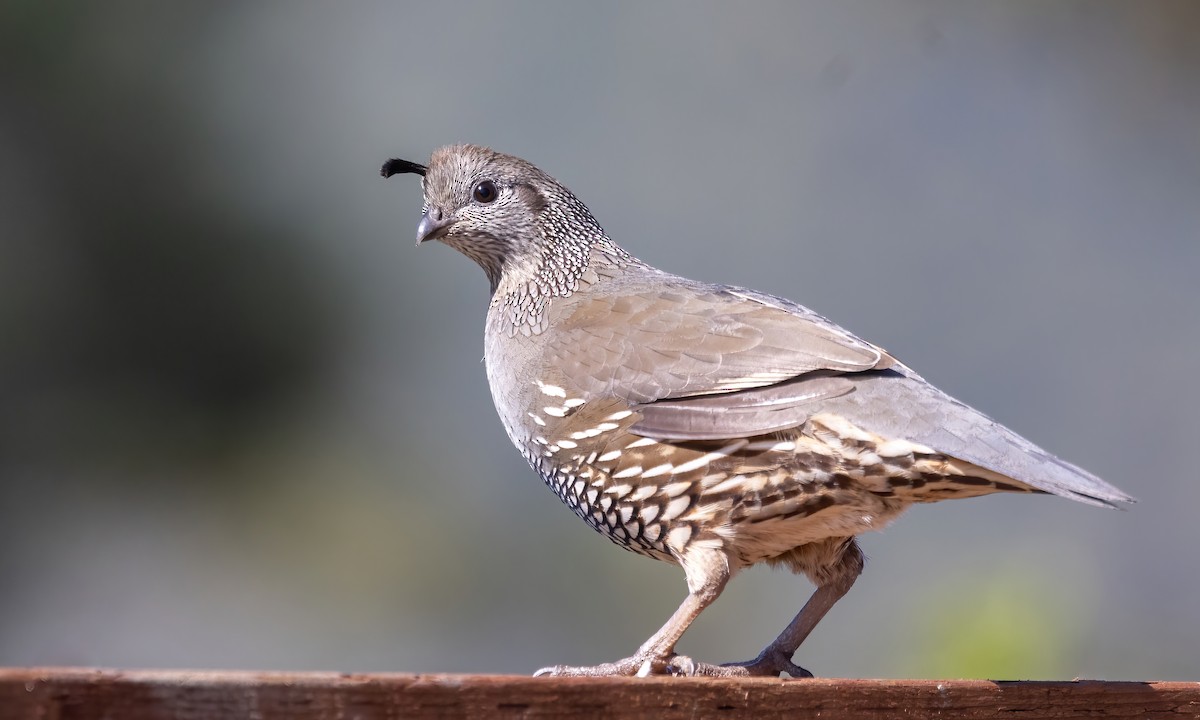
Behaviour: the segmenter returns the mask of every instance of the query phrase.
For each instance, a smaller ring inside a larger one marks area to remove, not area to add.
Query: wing
[[[661,440],[685,441],[749,437],[799,426],[805,422],[813,410],[819,407],[815,402],[851,393],[855,388],[854,383],[848,378],[814,373],[766,387],[721,394],[660,401],[635,406],[642,418],[629,429],[633,433]]]
[[[630,431],[664,441],[704,440],[755,436],[802,425],[812,413],[836,413],[864,430],[886,437],[906,440],[1005,475],[1039,490],[1089,503],[1109,506],[1134,499],[1090,473],[1058,458],[977,411],[939,391],[881,349],[862,340],[806,308],[781,298],[733,287],[704,285],[669,275],[655,278],[654,286],[623,286],[601,298],[589,298],[567,309],[550,350],[558,366],[585,392],[623,398],[642,416]]]
[[[560,317],[553,319],[556,331],[547,349],[556,368],[561,368],[579,388],[594,395],[619,397],[635,405],[671,399],[729,393],[770,386],[816,371],[849,373],[890,366],[895,361],[879,348],[856,337],[805,308],[782,299],[731,287],[706,285],[668,275],[654,275],[649,282],[615,287],[601,296],[589,295],[575,303],[563,303]],[[827,386],[803,392],[822,396],[834,391]],[[762,404],[764,398],[753,398],[747,402]]]

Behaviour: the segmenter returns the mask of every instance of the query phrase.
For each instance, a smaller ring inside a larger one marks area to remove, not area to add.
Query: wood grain
[[[1031,682],[956,680],[864,680],[692,679],[670,678],[557,679],[482,675],[292,673],[209,671],[125,671],[63,668],[0,668],[0,719],[205,720],[235,718],[306,720],[424,718],[754,718],[817,717],[853,720],[864,718],[923,717],[1052,719],[1084,716],[1111,718],[1200,718],[1200,683],[1083,681]]]

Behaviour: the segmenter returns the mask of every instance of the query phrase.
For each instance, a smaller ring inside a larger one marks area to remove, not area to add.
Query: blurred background
[[[480,358],[488,285],[476,266],[443,246],[412,247],[422,199],[416,177],[379,178],[384,158],[423,160],[442,143],[473,141],[528,158],[574,189],[615,239],[648,262],[687,276],[754,287],[803,302],[891,351],[939,386],[1141,499],[1129,512],[1105,511],[1053,498],[999,497],[918,507],[885,531],[863,537],[869,568],[796,656],[819,676],[1200,679],[1200,486],[1193,454],[1200,437],[1200,282],[1200,2],[1165,1],[684,3],[50,3],[8,0],[0,11],[0,664],[528,673],[547,663],[595,663],[628,655],[667,618],[686,592],[680,569],[619,551],[564,509],[511,448],[493,411]],[[681,651],[712,662],[750,658],[777,633],[812,591],[804,578],[758,568],[741,575],[680,643]]]

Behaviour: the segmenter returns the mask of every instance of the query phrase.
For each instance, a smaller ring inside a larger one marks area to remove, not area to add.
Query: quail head
[[[428,166],[401,160],[388,160],[381,174],[415,173],[423,176],[424,203],[417,241],[440,240],[480,264],[492,288],[485,333],[486,372],[497,411],[513,444],[564,503],[593,528],[627,550],[680,565],[686,576],[688,595],[667,622],[629,658],[589,667],[551,666],[539,675],[636,675],[661,674],[810,676],[791,657],[822,617],[851,587],[864,565],[856,535],[883,527],[911,505],[1002,492],[1048,493],[1103,507],[1133,499],[1099,478],[1051,454],[929,384],[885,351],[792,301],[743,288],[698,282],[661,271],[633,257],[608,237],[584,204],[555,179],[524,160],[474,145],[454,145],[434,151]],[[817,589],[788,626],[754,660],[720,665],[697,662],[674,652],[677,640],[739,570],[766,561],[807,575]]]

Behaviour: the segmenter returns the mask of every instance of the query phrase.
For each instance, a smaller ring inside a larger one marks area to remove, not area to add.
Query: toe
[[[786,659],[781,661],[782,671],[786,673],[793,678],[810,678],[814,677],[812,673],[806,669],[801,667]]]
[[[746,666],[739,664],[716,665],[705,663],[696,663],[694,669],[694,676],[711,677],[747,677],[751,675]]]
[[[651,659],[635,656],[612,663],[606,663],[594,666],[575,666],[559,665],[542,668],[535,673],[534,677],[592,677],[627,676],[657,674],[662,674],[662,661],[655,662]]]
[[[772,648],[767,648],[753,661],[726,664],[720,667],[732,670],[741,670],[741,675],[756,676],[778,677],[782,672],[793,678],[810,678],[814,675],[807,670],[795,664],[783,653]]]

